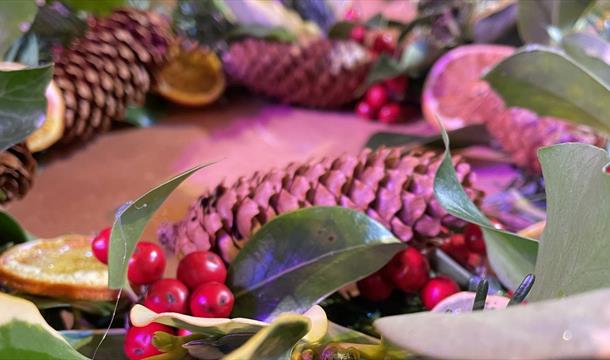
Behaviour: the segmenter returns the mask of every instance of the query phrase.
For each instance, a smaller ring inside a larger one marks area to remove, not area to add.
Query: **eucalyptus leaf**
[[[594,73],[559,51],[548,48],[536,46],[531,46],[523,49],[503,60],[487,73],[484,78],[504,100],[507,105],[528,108],[543,116],[551,116],[590,126],[610,133],[610,90]]]
[[[276,217],[256,232],[232,262],[227,281],[235,296],[235,301],[232,315],[263,320],[270,319],[283,312],[295,312],[302,313],[324,298],[347,284],[358,280],[379,269],[389,261],[395,253],[405,246],[380,224],[363,214],[353,210],[339,207],[314,207],[299,210]]]
[[[147,223],[156,211],[173,191],[185,180],[191,175],[201,169],[212,164],[203,164],[190,169],[159,185],[136,200],[125,205],[116,216],[111,232],[110,241],[108,264],[109,287],[116,289],[122,288],[125,283],[125,275],[129,259],[133,252]]]
[[[518,236],[495,228],[491,223],[478,209],[465,192],[456,176],[451,157],[449,138],[443,126],[442,135],[445,145],[445,151],[443,160],[437,171],[434,182],[434,189],[435,195],[440,204],[451,214],[468,222],[479,225],[483,231],[489,259],[491,265],[501,282],[510,289],[515,289],[526,275],[533,272],[536,261],[538,246],[536,241]],[[443,123],[439,119],[439,124]]]
[[[566,35],[562,38],[561,45],[565,52],[575,61],[594,75],[608,88],[610,88],[610,44],[602,38],[597,35],[588,33],[571,33]]]
[[[553,0],[519,0],[517,24],[519,33],[521,37],[525,42],[530,43],[549,44],[552,40],[549,34],[549,28],[556,28],[563,32],[571,30],[578,20],[595,2],[595,0],[578,0],[574,1],[570,0],[561,1]]]
[[[35,16],[38,9],[34,0],[2,0],[0,3],[0,54],[4,54],[14,41],[17,40],[25,29],[22,27],[25,25],[29,26]]]
[[[129,5],[128,0],[99,0],[95,1],[87,0],[60,0],[65,4],[75,11],[82,11],[91,13],[95,15],[108,15],[114,10],[121,7]]]
[[[48,325],[34,304],[28,301],[2,293],[0,293],[0,306],[5,310],[0,313],[0,359],[38,359],[61,360],[83,360],[87,358],[79,353],[56,331]]]
[[[41,125],[45,118],[47,102],[44,94],[52,76],[53,69],[51,65],[12,71],[0,71],[0,152],[17,143],[22,141]]]
[[[541,149],[539,155],[543,170],[547,195],[547,222],[540,243],[539,257],[536,266],[536,281],[529,299],[536,301],[575,294],[582,292],[610,286],[610,248],[608,244],[610,229],[610,176],[602,170],[610,161],[606,150],[583,144],[561,144]]]
[[[307,317],[296,314],[282,314],[275,319],[269,326],[259,331],[242,346],[230,354],[223,358],[223,360],[241,360],[246,359],[269,360],[290,359],[290,354],[293,348],[308,332],[310,328],[310,321]]]
[[[607,358],[610,354],[610,313],[607,308],[610,301],[610,290],[605,289],[565,298],[511,307],[501,310],[471,312],[456,314],[427,312],[381,318],[374,324],[385,340],[408,351],[431,358],[458,359],[496,359],[500,358],[523,359],[548,359]]]

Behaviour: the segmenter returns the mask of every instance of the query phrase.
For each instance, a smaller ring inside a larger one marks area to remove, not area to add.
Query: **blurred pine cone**
[[[445,212],[433,195],[433,184],[435,173],[443,156],[434,152],[418,150],[407,151],[400,148],[382,148],[375,151],[365,150],[357,156],[344,155],[337,158],[326,158],[301,164],[293,163],[282,170],[274,170],[264,173],[257,172],[248,178],[243,177],[230,186],[220,185],[197,200],[184,220],[175,224],[162,226],[159,230],[160,241],[180,256],[199,250],[212,250],[221,254],[225,261],[230,262],[243,246],[254,231],[277,215],[301,208],[315,206],[342,206],[363,212],[382,223],[403,241],[418,241],[422,244],[442,234],[443,226],[461,226],[462,222]],[[454,156],[454,163],[458,177],[471,198],[478,200],[482,195],[472,187],[473,175],[468,164]]]
[[[287,103],[322,108],[338,107],[353,100],[356,91],[364,81],[372,60],[366,49],[352,41],[335,41],[324,38],[312,39],[297,44],[276,42],[250,38],[233,43],[223,57],[224,68],[232,79],[254,91]]]
[[[90,20],[90,25],[84,36],[76,39],[61,55],[55,66],[54,80],[62,91],[66,106],[64,135],[61,142],[66,143],[91,138],[95,133],[107,130],[112,119],[122,119],[127,105],[143,103],[146,92],[149,90],[155,69],[167,59],[169,47],[173,40],[170,24],[167,20],[153,13],[136,9],[126,8],[115,11],[108,17]]]
[[[511,157],[512,161],[518,166],[529,169],[535,173],[540,174],[541,168],[537,155],[538,148],[566,142],[576,142],[590,144],[598,146],[604,146],[606,139],[586,126],[581,126],[559,119],[548,117],[540,117],[536,114],[526,109],[520,108],[507,108],[500,111],[499,115],[486,122],[486,126],[490,134]]]
[[[16,145],[0,153],[0,203],[6,203],[15,199],[20,199],[29,191],[32,186],[36,168],[36,161],[24,142]]]

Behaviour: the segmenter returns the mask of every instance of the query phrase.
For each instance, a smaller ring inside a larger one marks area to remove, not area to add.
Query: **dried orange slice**
[[[434,64],[427,77],[422,94],[422,104],[424,116],[429,122],[437,126],[436,116],[440,117],[448,131],[471,124],[482,123],[499,115],[500,110],[504,108],[502,100],[481,77],[492,67],[500,61],[514,52],[516,48],[500,45],[466,45],[454,49],[446,53]]]
[[[182,105],[193,106],[198,106],[208,104],[216,100],[224,92],[225,86],[225,80],[221,61],[213,51],[198,47],[187,49],[180,47],[179,49],[172,51],[176,54],[162,67],[157,75],[157,83],[156,88],[157,92],[169,100]]]
[[[51,81],[48,86],[45,93],[47,100],[47,111],[45,119],[42,125],[35,131],[27,137],[26,142],[30,151],[35,152],[45,150],[58,141],[62,137],[64,129],[64,120],[65,106],[61,92],[55,83]],[[22,64],[10,62],[0,62],[0,70],[18,70],[27,67]]]
[[[107,287],[108,277],[107,266],[97,260],[91,252],[91,238],[81,235],[65,235],[57,238],[35,240],[14,246],[0,256],[0,282],[9,288],[30,294],[63,298],[68,299],[102,301],[115,299],[117,292]]]

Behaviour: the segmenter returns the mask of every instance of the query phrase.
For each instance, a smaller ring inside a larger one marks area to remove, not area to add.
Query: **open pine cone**
[[[445,212],[433,195],[433,184],[435,173],[442,159],[442,155],[431,151],[413,150],[409,151],[399,148],[382,148],[375,151],[364,150],[357,156],[346,155],[335,158],[325,158],[300,164],[292,163],[282,170],[274,170],[264,173],[257,172],[248,178],[243,177],[230,186],[221,185],[200,197],[192,206],[187,217],[181,222],[162,226],[159,230],[160,241],[181,256],[194,251],[212,249],[220,254],[229,263],[257,229],[279,214],[310,206],[342,206],[363,212],[382,223],[403,241],[417,241],[424,243],[440,235],[444,226],[461,226],[462,222]],[[476,201],[481,198],[481,193],[472,187],[473,176],[467,163],[455,156],[454,163],[458,177],[470,197]]]
[[[224,68],[231,79],[253,91],[279,100],[286,103],[322,108],[338,107],[353,100],[357,89],[363,84],[372,61],[366,49],[351,41],[330,40],[325,38],[309,39],[296,44],[276,42],[250,38],[233,43],[223,57]]]
[[[167,59],[169,47],[173,40],[170,24],[167,20],[154,13],[130,8],[125,8],[113,12],[110,16],[91,20],[90,25],[84,36],[75,40],[61,55],[55,65],[54,80],[61,89],[66,106],[65,117],[65,127],[62,143],[68,143],[77,140],[85,140],[97,133],[108,129],[112,119],[122,119],[127,105],[142,103],[150,87],[155,69]]]
[[[36,161],[24,142],[16,145],[0,153],[0,203],[6,203],[13,200],[22,198],[31,188],[36,168]]]

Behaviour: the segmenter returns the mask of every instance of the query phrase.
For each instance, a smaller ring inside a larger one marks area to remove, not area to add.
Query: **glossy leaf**
[[[314,207],[300,210],[276,217],[256,232],[234,260],[229,270],[228,283],[235,296],[233,315],[262,320],[270,319],[283,312],[303,312],[346,284],[356,281],[379,269],[388,262],[395,253],[404,247],[391,233],[380,224],[363,214],[350,209],[335,207]]]
[[[257,359],[264,360],[290,359],[290,354],[292,349],[308,332],[310,328],[310,321],[307,317],[296,314],[282,314],[275,319],[269,326],[261,330],[242,346],[222,359],[227,360]]]
[[[47,324],[35,305],[28,301],[2,293],[0,293],[0,306],[5,310],[0,312],[0,359],[33,359],[66,360],[82,360],[87,358],[79,353],[56,331]]]
[[[458,314],[427,312],[381,318],[374,324],[385,340],[408,351],[430,358],[477,359],[490,359],[507,358],[520,359],[583,358],[607,358],[610,354],[610,290],[605,289],[565,298],[511,307],[501,310],[471,312]]]
[[[610,235],[610,176],[602,170],[610,161],[607,152],[602,149],[583,144],[562,144],[544,148],[539,151],[547,195],[547,223],[541,238],[538,262],[536,266],[536,282],[528,299],[533,300],[541,300],[575,294],[586,291],[610,286],[610,248],[607,243]]]
[[[479,225],[483,231],[489,260],[500,281],[510,289],[515,289],[526,275],[533,272],[536,261],[538,246],[536,241],[518,236],[495,228],[491,223],[479,210],[464,191],[456,176],[449,149],[449,139],[446,132],[442,127],[442,134],[445,145],[445,151],[443,160],[436,173],[434,184],[435,195],[441,205],[451,214],[468,222]]]
[[[606,132],[610,132],[610,118],[606,115],[610,114],[610,89],[592,72],[584,68],[580,64],[558,51],[548,48],[535,46],[524,48],[497,64],[485,77],[495,91],[501,95],[508,106],[515,106],[528,108],[543,116],[551,116],[561,118],[600,129]]]
[[[128,262],[145,227],[151,217],[171,193],[185,180],[191,175],[197,171],[211,164],[203,164],[190,169],[165,182],[151,190],[136,200],[125,205],[117,214],[111,231],[108,265],[109,275],[109,287],[116,289],[122,288],[125,283],[125,275]]]
[[[367,76],[366,82],[367,86],[371,85],[375,83],[401,75],[406,71],[406,68],[401,65],[399,61],[393,58],[386,54],[381,54],[373,64],[372,67]]]
[[[551,0],[520,0],[518,4],[518,15],[517,22],[519,34],[524,41],[528,43],[549,44],[552,40],[548,29],[555,28],[562,32],[568,31],[574,26],[577,21],[590,7],[596,1],[592,0],[563,1]]]
[[[163,360],[180,360],[185,358],[191,350],[192,346],[188,346],[189,343],[195,342],[209,338],[205,335],[201,334],[193,334],[185,336],[177,336],[162,332],[156,332],[153,337],[152,344],[163,353],[148,359],[149,360],[156,360],[154,359]],[[216,349],[216,348],[209,346],[214,355],[220,355]],[[201,357],[204,358],[215,358],[213,357]],[[201,358],[196,356],[192,356],[196,358]],[[201,352],[203,350],[197,349]]]
[[[571,58],[593,74],[601,82],[608,88],[610,88],[610,44],[596,34],[584,33],[572,33],[567,35],[562,38],[561,45],[564,50]]]
[[[53,68],[51,65],[12,71],[0,71],[0,151],[22,141],[42,124],[45,117],[47,104],[45,94],[46,89],[52,77]]]
[[[27,242],[36,238],[30,234],[25,230],[21,226],[11,215],[4,211],[0,210],[0,252],[12,246],[17,244]]]
[[[30,66],[39,66],[39,46],[36,34],[32,33],[26,33],[11,45],[4,57],[4,61],[11,62],[15,62]]]
[[[0,2],[0,55],[4,55],[14,41],[18,39],[24,30],[26,30],[29,25],[34,18],[38,9],[34,0],[4,0]]]
[[[72,10],[79,11],[83,11],[91,13],[95,15],[108,15],[114,10],[123,6],[128,6],[128,0],[100,0],[96,1],[86,0],[62,0],[63,3],[69,6]]]

